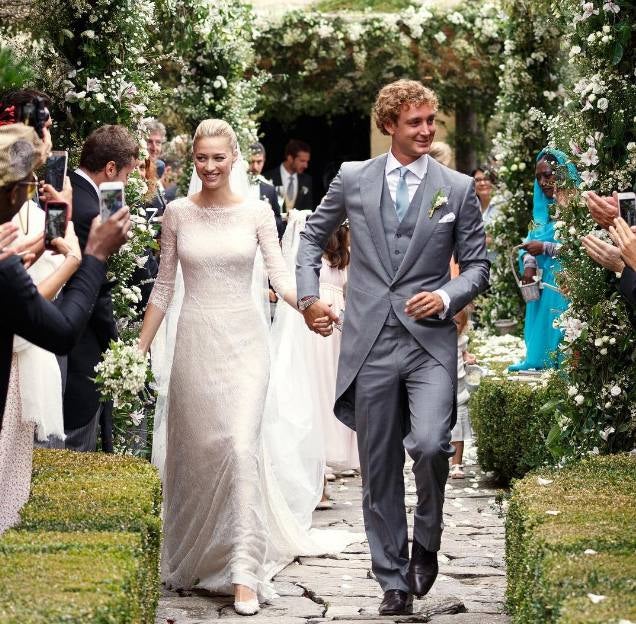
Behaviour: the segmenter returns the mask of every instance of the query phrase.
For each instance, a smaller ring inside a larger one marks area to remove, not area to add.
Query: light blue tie
[[[395,207],[398,220],[401,222],[408,210],[410,200],[409,202],[408,186],[405,177],[408,170],[407,167],[403,166],[399,168],[400,179],[397,186]]]

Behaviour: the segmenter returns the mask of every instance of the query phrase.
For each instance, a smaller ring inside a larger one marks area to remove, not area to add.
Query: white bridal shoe
[[[246,601],[234,601],[234,608],[237,614],[242,615],[248,616],[257,614],[260,608],[258,600],[256,598]]]

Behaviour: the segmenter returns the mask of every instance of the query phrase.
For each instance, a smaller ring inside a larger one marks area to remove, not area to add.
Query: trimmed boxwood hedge
[[[545,387],[534,384],[498,379],[483,378],[479,387],[471,396],[469,407],[472,425],[475,432],[479,464],[485,471],[492,471],[500,482],[507,484],[514,478],[520,478],[533,469],[552,462],[552,457],[545,442],[555,421],[554,410],[542,410],[543,406],[553,399],[563,396],[562,382],[555,378]]]
[[[628,455],[591,457],[566,468],[537,471],[514,483],[506,519],[507,605],[515,624],[617,624],[621,620],[636,621],[636,475],[636,458]],[[587,594],[605,596],[600,602],[594,603]],[[541,486],[539,477],[553,482]]]
[[[0,589],[0,618],[1,622],[128,622],[153,623],[159,595],[159,559],[161,536],[161,486],[155,468],[146,462],[132,457],[50,450],[35,450],[30,499],[21,512],[21,522],[0,538]],[[29,567],[41,566],[39,581],[45,588],[33,589],[33,573],[29,573]],[[78,574],[70,574],[67,585],[57,571],[55,562],[59,559],[59,567],[69,571],[76,569]],[[12,597],[15,592],[22,592],[24,598],[17,603]],[[16,562],[18,573],[9,567]],[[94,610],[90,605],[94,593]]]

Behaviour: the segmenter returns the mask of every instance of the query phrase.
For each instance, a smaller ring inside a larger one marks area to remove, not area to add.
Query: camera
[[[636,194],[633,192],[624,192],[622,193],[618,193],[617,197],[619,206],[620,215],[629,226],[636,226]]]

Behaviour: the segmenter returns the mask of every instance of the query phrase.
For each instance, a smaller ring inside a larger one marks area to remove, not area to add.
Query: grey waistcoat
[[[392,277],[396,274],[409,246],[417,220],[419,207],[422,201],[426,177],[421,182],[410,204],[402,223],[398,220],[394,203],[389,192],[385,177],[382,194],[381,205],[380,209],[387,247],[391,261]],[[397,304],[392,301],[392,306],[385,324],[392,326],[402,326],[393,308]]]

